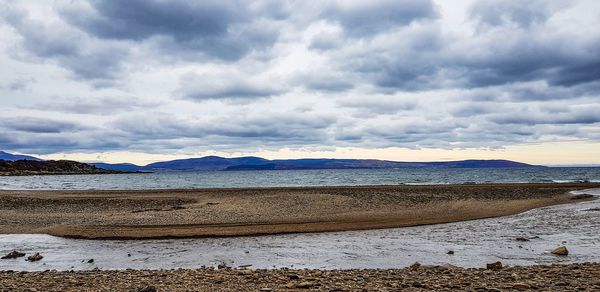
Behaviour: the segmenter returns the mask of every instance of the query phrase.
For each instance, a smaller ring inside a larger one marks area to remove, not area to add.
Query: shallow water
[[[379,185],[416,184],[449,184],[472,183],[515,183],[538,182],[564,182],[583,181],[600,182],[600,168],[553,168],[490,168],[468,169],[426,168],[381,169],[314,170],[227,171],[214,171],[163,173],[98,175],[86,175],[26,176],[0,177],[0,189],[53,189],[57,190],[74,189],[171,189],[214,188],[225,187],[229,188],[252,187],[303,186]]]
[[[23,258],[0,261],[0,270],[85,270],[97,268],[104,269],[158,269],[195,268],[203,266],[215,266],[222,261],[233,267],[249,265],[253,268],[278,268],[282,267],[336,269],[361,268],[401,268],[418,261],[424,264],[442,264],[447,263],[467,267],[483,267],[486,263],[498,261],[511,265],[524,265],[600,261],[600,211],[586,211],[595,208],[600,208],[600,200],[541,208],[511,216],[454,223],[391,229],[305,234],[227,238],[125,241],[98,241],[67,239],[43,235],[0,235],[0,253],[5,254],[15,249],[28,253],[39,252],[45,257],[41,262],[28,263]],[[563,244],[570,250],[569,256],[562,257],[551,254],[547,251]],[[600,188],[575,193],[589,193],[600,196]],[[526,242],[519,242],[514,239],[520,237],[539,237]],[[447,255],[448,250],[456,251],[454,255]],[[81,262],[90,259],[94,258],[94,263]]]

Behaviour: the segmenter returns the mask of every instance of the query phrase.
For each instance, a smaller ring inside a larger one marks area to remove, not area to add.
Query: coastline
[[[141,270],[66,272],[47,271],[43,272],[0,272],[0,286],[4,289],[19,291],[29,289],[41,289],[45,291],[188,291],[293,291],[297,289],[316,291],[395,291],[399,290],[422,291],[495,291],[512,290],[590,291],[600,289],[600,263],[583,263],[581,264],[502,267],[491,269],[466,269],[450,265],[434,266],[423,266],[416,264],[403,269],[330,270],[332,271],[283,269],[275,270],[258,270],[225,268],[216,270],[211,268],[149,271]]]
[[[536,208],[572,202],[574,197],[569,191],[600,187],[595,183],[545,184],[466,184],[456,185],[313,187],[173,190],[99,191],[0,191],[0,234],[21,233],[41,233],[64,237],[92,239],[136,239],[236,236],[312,232],[341,231],[401,227],[452,222],[512,215]],[[590,199],[582,197],[578,200]]]

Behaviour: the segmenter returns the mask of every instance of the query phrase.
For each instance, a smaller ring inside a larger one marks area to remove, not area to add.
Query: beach
[[[574,196],[568,192],[582,189],[597,188],[600,184],[588,183],[542,184],[481,184],[370,186],[269,188],[101,191],[97,190],[75,191],[38,191],[26,190],[0,191],[0,234],[39,233],[72,238],[99,239],[136,239],[237,236],[391,228],[461,221],[511,215],[535,208],[589,199],[585,196]]]
[[[204,268],[200,269],[151,271],[145,270],[69,272],[35,272],[31,273],[11,272],[0,272],[0,286],[7,291],[137,291],[141,292],[164,291],[336,291],[513,291],[533,290],[554,291],[597,291],[600,287],[600,263],[583,263],[566,265],[545,265],[525,267],[504,267],[497,269],[465,269],[450,265],[434,266],[422,266],[418,264],[402,269],[344,270],[335,270],[331,271],[282,269],[276,270],[220,269]]]

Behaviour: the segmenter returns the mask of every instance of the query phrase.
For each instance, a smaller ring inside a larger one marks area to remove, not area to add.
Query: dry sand
[[[0,233],[43,233],[65,237],[99,239],[116,238],[131,239],[173,237],[232,236],[304,232],[316,232],[398,227],[459,221],[509,215],[544,206],[572,202],[574,197],[568,191],[599,187],[600,184],[579,183],[575,184],[500,184],[478,185],[317,187],[293,188],[202,189],[190,190],[96,191],[0,191]]]

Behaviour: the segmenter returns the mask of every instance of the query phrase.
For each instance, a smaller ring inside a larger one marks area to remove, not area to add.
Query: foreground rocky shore
[[[403,269],[387,270],[294,270],[290,269],[268,270],[235,269],[223,268],[218,270],[210,268],[183,270],[160,270],[156,271],[140,270],[69,272],[12,272],[8,271],[0,272],[0,290],[5,291],[189,291],[299,291],[306,290],[329,291],[502,291],[529,290],[558,291],[600,291],[600,263],[582,263],[566,265],[546,265],[522,267],[502,267],[498,264],[478,269],[468,269],[451,266],[423,266],[416,264]]]

